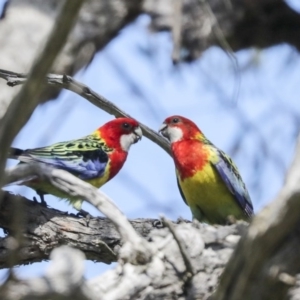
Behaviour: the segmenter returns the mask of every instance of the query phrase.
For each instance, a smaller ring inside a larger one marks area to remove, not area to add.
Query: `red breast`
[[[171,147],[176,168],[179,172],[182,180],[186,178],[194,175],[197,171],[201,171],[208,162],[209,152],[201,142],[197,140],[185,140],[173,143],[172,143]]]

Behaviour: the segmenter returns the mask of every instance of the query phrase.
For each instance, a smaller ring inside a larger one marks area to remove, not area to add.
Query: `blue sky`
[[[210,140],[233,157],[247,186],[257,212],[265,205],[274,199],[283,183],[285,172],[292,158],[296,137],[298,133],[300,109],[298,92],[300,60],[297,52],[287,45],[281,45],[261,51],[255,49],[239,51],[236,55],[240,72],[236,74],[232,62],[222,50],[214,47],[206,51],[198,61],[192,64],[184,64],[174,67],[170,60],[172,48],[170,36],[166,33],[150,34],[147,29],[148,17],[142,16],[133,24],[129,26],[100,53],[95,58],[91,66],[77,74],[76,78],[107,98],[138,120],[156,130],[168,115],[180,114],[195,121]],[[170,157],[156,145],[145,138],[140,142],[132,147],[126,164],[117,176],[100,189],[111,197],[118,206],[129,218],[148,217],[156,218],[162,214],[174,220],[180,216],[187,219],[191,219],[191,213],[182,200],[177,189],[173,163]],[[55,142],[68,140],[84,136],[112,118],[111,116],[69,91],[63,91],[57,101],[51,101],[38,107],[29,121],[16,138],[13,145],[22,148],[30,148],[48,145]],[[42,273],[47,263],[18,268],[18,274],[25,277]],[[95,276],[110,266],[98,263],[87,262],[87,277]],[[46,201],[52,207],[66,211],[75,212],[70,206],[54,197],[47,196]],[[30,198],[36,194],[29,189],[11,186],[10,190]],[[85,202],[84,208],[95,216],[100,213]],[[238,97],[234,96],[238,89]]]

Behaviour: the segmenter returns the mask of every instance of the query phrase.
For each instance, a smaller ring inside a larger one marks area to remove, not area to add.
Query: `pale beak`
[[[142,131],[140,127],[139,126],[134,129],[135,138],[134,143],[139,142],[137,141],[141,140],[142,136]]]
[[[164,123],[163,123],[159,129],[159,133],[161,133],[164,137],[168,138],[168,136],[169,136],[167,131],[168,125]]]

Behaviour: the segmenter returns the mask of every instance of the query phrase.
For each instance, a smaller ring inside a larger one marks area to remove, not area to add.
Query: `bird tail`
[[[24,150],[17,148],[11,147],[9,150],[8,154],[8,158],[13,159],[19,159],[21,155],[22,156],[25,151],[26,150]],[[37,178],[36,177],[35,175],[31,175],[21,180],[10,183],[4,186],[19,185],[26,185],[26,182],[28,182]],[[24,162],[19,162],[19,164],[22,164]]]
[[[17,148],[11,147],[8,154],[8,158],[14,159],[18,159],[18,157],[22,155],[24,152],[24,150]]]

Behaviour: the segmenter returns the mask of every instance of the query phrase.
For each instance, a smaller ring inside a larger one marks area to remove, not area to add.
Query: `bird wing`
[[[70,172],[82,179],[91,179],[101,177],[104,172],[109,159],[108,153],[112,151],[112,149],[108,148],[102,140],[97,137],[89,136],[81,139],[65,142],[58,143],[45,147],[26,150],[16,157],[22,162],[28,163],[31,162],[38,162],[45,163],[54,167],[62,169]]]
[[[179,183],[178,177],[176,176],[177,181],[177,185],[180,192],[180,194],[186,205],[188,205],[187,201],[183,193],[183,192]]]
[[[212,162],[212,164],[215,168],[225,184],[230,191],[234,196],[235,199],[240,206],[248,216],[253,216],[253,206],[249,194],[236,166],[229,156],[219,149],[217,149],[217,155],[219,159],[215,162]]]

